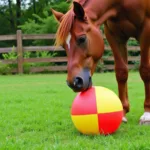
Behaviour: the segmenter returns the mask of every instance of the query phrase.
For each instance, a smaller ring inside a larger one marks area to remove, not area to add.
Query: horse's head
[[[57,33],[56,40],[56,45],[62,45],[65,49],[67,54],[68,60],[68,64],[67,68],[68,72],[67,81],[68,86],[70,87],[76,92],[87,90],[92,84],[91,77],[93,74],[96,67],[98,61],[102,55],[104,50],[104,45],[103,38],[101,34],[98,26],[91,22],[86,13],[86,12],[80,4],[76,2],[74,2],[72,7],[65,15],[61,13],[57,12],[53,10],[53,14],[54,14],[56,18],[60,23]]]

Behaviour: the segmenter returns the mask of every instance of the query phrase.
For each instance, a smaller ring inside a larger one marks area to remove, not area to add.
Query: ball
[[[102,134],[106,135],[114,133],[119,127],[122,121],[123,113],[123,108],[120,100],[116,94],[112,91],[106,88],[98,86],[99,87],[94,86],[96,87],[92,87],[86,91],[78,93],[73,102],[71,109],[71,116],[73,123],[78,131],[84,134],[89,135]]]

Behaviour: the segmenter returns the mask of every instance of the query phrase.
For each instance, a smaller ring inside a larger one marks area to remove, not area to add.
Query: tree
[[[16,16],[17,20],[16,23],[18,27],[20,25],[21,11],[21,0],[16,0]]]
[[[12,8],[12,1],[10,0],[8,0],[9,12],[9,18],[12,30],[13,29],[17,28],[15,26],[15,22],[13,13]]]
[[[9,34],[16,33],[16,29],[20,27],[19,26],[24,24],[24,23],[30,19],[34,21],[38,24],[39,23],[40,23],[38,19],[32,14],[34,14],[38,15],[40,17],[45,19],[45,13],[49,14],[47,16],[53,15],[52,14],[50,11],[50,7],[55,7],[53,8],[59,11],[64,12],[65,12],[67,7],[65,6],[67,5],[66,0],[0,0],[0,25],[1,31],[0,29],[0,34]]]
[[[36,2],[37,1],[33,0],[33,13],[36,14]]]

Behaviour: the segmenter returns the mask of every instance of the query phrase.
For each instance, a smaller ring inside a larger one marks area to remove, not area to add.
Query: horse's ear
[[[55,11],[56,10],[51,9],[52,12],[58,22],[61,22],[61,20],[64,15],[63,13]]]
[[[76,17],[81,20],[84,20],[85,13],[83,8],[80,3],[74,1],[73,3],[74,7],[74,12]]]

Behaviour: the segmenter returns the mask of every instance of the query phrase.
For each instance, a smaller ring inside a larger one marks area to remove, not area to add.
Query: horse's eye
[[[77,44],[80,45],[85,43],[86,41],[86,36],[81,36],[77,38]]]

